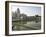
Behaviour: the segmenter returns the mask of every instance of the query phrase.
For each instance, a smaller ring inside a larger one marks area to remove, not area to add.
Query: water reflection
[[[13,24],[12,29],[13,30],[34,30],[41,29],[41,22],[35,21],[19,21],[11,23]]]

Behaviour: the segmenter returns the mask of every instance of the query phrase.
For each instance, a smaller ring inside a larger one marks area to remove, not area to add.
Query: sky
[[[12,12],[18,11],[17,10],[18,7],[20,10],[21,15],[22,13],[27,15],[28,16],[33,16],[37,15],[41,16],[41,7],[31,6],[22,6],[12,5],[11,10],[12,8]]]

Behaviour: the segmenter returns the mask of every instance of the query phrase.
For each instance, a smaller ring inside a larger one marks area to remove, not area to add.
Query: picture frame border
[[[5,1],[5,35],[8,36],[14,36],[23,35],[27,35],[38,34],[45,34],[45,3],[41,3],[33,2],[26,2],[14,1]],[[9,3],[22,3],[33,4],[40,4],[44,5],[44,32],[40,33],[33,33],[21,34],[13,34],[9,35]]]

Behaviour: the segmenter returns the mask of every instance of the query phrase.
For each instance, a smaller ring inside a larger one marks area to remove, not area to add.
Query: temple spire
[[[17,9],[17,13],[20,13],[20,9],[18,7]]]

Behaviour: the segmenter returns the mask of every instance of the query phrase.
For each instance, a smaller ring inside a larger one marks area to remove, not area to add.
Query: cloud
[[[18,6],[14,5],[12,6],[12,10],[14,13],[17,9],[18,7],[20,10],[21,15],[23,13],[27,15],[28,16],[40,15],[41,15],[41,7],[37,7],[31,6]]]

